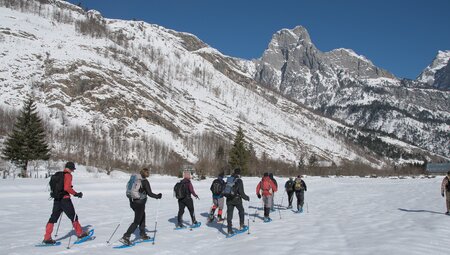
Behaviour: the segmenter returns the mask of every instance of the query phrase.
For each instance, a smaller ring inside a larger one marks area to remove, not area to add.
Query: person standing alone
[[[446,206],[447,212],[444,214],[449,215],[450,215],[450,171],[448,171],[447,174],[446,178],[445,176],[444,178],[441,185],[441,193],[442,197],[446,197]]]

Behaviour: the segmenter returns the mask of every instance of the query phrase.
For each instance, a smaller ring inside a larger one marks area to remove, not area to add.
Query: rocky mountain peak
[[[437,55],[429,66],[424,69],[417,79],[420,82],[426,83],[431,86],[442,89],[450,89],[450,49],[445,51],[438,51]]]

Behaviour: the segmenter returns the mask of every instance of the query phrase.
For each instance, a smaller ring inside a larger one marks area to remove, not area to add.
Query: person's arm
[[[260,196],[261,182],[259,182],[256,188],[256,195],[259,197]]]
[[[194,197],[198,198],[198,196],[195,192],[193,187],[192,182],[189,181],[188,186],[188,188],[190,192]]]
[[[142,180],[142,186],[145,191],[147,195],[153,198],[160,198],[159,195],[160,194],[155,194],[153,193],[150,185],[148,180],[146,179],[144,180]]]
[[[305,187],[305,191],[307,191],[307,187],[305,182],[302,180],[303,186]]]
[[[245,194],[242,180],[240,178],[238,181],[238,192],[241,197],[245,200],[249,201],[249,197]]]
[[[74,195],[78,193],[73,189],[72,184],[72,175],[70,173],[66,173],[65,175],[64,173],[64,191],[68,192],[69,194]]]
[[[272,190],[273,192],[277,192],[278,191],[278,187],[275,181],[272,181],[273,187],[272,185]]]

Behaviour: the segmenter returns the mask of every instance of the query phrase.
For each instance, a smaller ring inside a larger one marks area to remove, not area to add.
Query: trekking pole
[[[108,240],[106,242],[108,245],[107,246],[111,245],[110,244],[110,242],[113,237],[120,226],[125,216],[125,211],[122,215],[120,220],[118,224]]]
[[[156,209],[156,214],[155,223],[154,234],[152,244],[153,245],[155,244],[155,240],[157,229],[158,218],[160,203],[161,199],[159,199],[157,208]]]
[[[250,231],[250,214],[248,213],[247,222],[248,220],[248,231],[247,229],[248,234],[250,234],[249,229]],[[250,201],[248,201],[248,212],[250,211]]]
[[[74,226],[73,222],[75,222],[76,217],[77,219],[77,214],[75,211],[74,217],[72,223],[72,231],[74,231]],[[69,249],[70,249],[70,247],[71,239],[72,235],[69,236],[68,244],[66,248]],[[75,207],[78,207],[79,201],[80,201],[79,199],[76,203],[78,205]]]
[[[58,233],[60,225],[62,218],[63,213],[61,213],[60,217],[59,217],[57,229],[55,235],[55,240],[58,235]]]
[[[255,222],[256,217],[258,209],[257,204],[256,204],[255,208],[256,207],[254,215],[253,222]]]

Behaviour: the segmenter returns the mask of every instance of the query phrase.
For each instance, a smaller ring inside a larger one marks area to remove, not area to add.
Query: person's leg
[[[219,220],[222,220],[222,216],[224,204],[224,199],[225,201],[224,197],[222,197],[218,199],[218,208],[219,208],[218,212],[218,216]]]
[[[124,235],[125,236],[129,238],[130,237],[132,233],[134,233],[136,229],[140,224],[144,215],[145,211],[145,204],[140,203],[136,202],[130,202],[130,206],[134,212],[134,217],[133,221],[129,227]]]
[[[186,207],[188,208],[191,218],[191,220],[192,224],[196,224],[197,222],[195,216],[194,210],[194,206],[193,199],[191,198],[187,198],[186,201]]]
[[[141,215],[142,213],[141,219],[139,223],[139,225],[140,235],[142,236],[146,235],[145,229],[146,227],[146,218],[145,207],[145,203],[143,203],[143,204],[140,208],[139,206],[139,210],[142,210]]]
[[[300,195],[301,197],[300,193],[302,192],[295,192],[295,193],[297,200],[297,210],[301,209],[300,208]]]
[[[243,225],[244,227],[245,216],[245,212],[243,206],[242,201],[241,199],[240,203],[237,204],[236,207],[238,210],[240,222],[240,228],[242,229]]]
[[[71,221],[73,225],[75,232],[78,237],[81,237],[83,233],[81,226],[78,220],[78,216],[75,211],[75,209],[71,200],[72,199],[62,199],[61,202],[61,207],[64,212]]]
[[[292,207],[293,197],[293,192],[286,192],[288,193],[289,207]]]
[[[183,199],[179,199],[178,202],[179,208],[177,222],[178,220],[178,226],[182,226],[182,217],[184,213],[185,207],[186,206],[184,202],[183,203]]]
[[[232,231],[232,221],[234,208],[235,206],[231,203],[227,203],[227,222],[228,232]]]
[[[52,213],[47,224],[46,225],[44,238],[44,242],[46,240],[51,240],[51,236],[55,222],[56,224],[60,216],[63,211],[61,208],[60,201],[54,201],[53,206]]]

